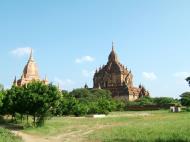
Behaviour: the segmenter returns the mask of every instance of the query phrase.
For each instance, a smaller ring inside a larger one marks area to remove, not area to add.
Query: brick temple
[[[94,88],[98,88],[110,90],[112,94],[112,97],[117,98],[123,98],[128,100],[129,101],[134,101],[140,98],[140,97],[149,96],[149,92],[141,85],[138,86],[140,87],[134,87],[133,82],[133,76],[132,72],[125,67],[125,66],[120,63],[117,55],[114,48],[114,44],[112,42],[112,50],[110,54],[109,55],[107,64],[99,68],[99,70],[96,70],[93,80],[94,84]]]

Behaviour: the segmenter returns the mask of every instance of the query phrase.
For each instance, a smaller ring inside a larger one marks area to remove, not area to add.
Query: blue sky
[[[190,75],[189,53],[190,53],[190,0],[94,0],[15,0],[0,0],[0,64],[1,68],[0,73],[0,80],[6,87],[10,87],[15,75],[20,77],[28,58],[27,48],[34,48],[34,55],[39,67],[41,78],[47,76],[51,82],[60,83],[63,89],[69,89],[81,87],[86,83],[92,88],[93,71],[101,65],[106,64],[111,48],[112,41],[115,42],[116,51],[122,64],[126,65],[133,72],[135,85],[142,83],[146,88],[150,90],[152,96],[165,96],[178,97],[182,92],[190,90],[187,84],[184,80],[186,76]],[[18,49],[23,49],[19,53]]]

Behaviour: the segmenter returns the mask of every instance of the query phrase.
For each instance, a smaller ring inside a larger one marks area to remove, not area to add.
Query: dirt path
[[[76,130],[78,131],[63,132],[65,133],[56,136],[44,137],[42,137],[35,135],[28,134],[21,131],[12,131],[12,133],[13,133],[17,136],[22,137],[23,141],[26,142],[72,142],[74,141],[79,142],[83,142],[85,138],[85,136],[86,136],[94,131],[95,130]]]
[[[81,130],[72,131],[62,132],[62,134],[55,136],[43,137],[35,135],[25,133],[21,131],[11,131],[17,136],[18,136],[22,137],[23,141],[26,142],[73,142],[73,141],[77,142],[81,142],[85,141],[86,136],[93,132],[94,131],[92,127],[91,129]]]
[[[27,134],[20,131],[12,131],[12,133],[13,133],[17,136],[22,137],[23,141],[26,142],[51,142],[49,140],[41,137]]]

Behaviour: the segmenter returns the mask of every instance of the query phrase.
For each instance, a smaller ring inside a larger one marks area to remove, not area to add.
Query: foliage
[[[37,123],[41,123],[43,124],[45,117],[51,112],[55,111],[54,108],[58,105],[58,101],[60,98],[60,92],[57,87],[51,84],[47,85],[41,82],[33,82],[24,87],[26,91],[25,90],[25,95],[28,96],[28,106],[29,114],[33,116],[34,118],[34,123],[36,123],[36,116],[37,118]]]
[[[186,80],[188,83],[190,87],[190,77],[187,77]]]
[[[55,115],[59,116],[66,115],[73,115],[74,113],[73,114],[74,107],[78,104],[78,100],[67,92],[62,92],[62,94],[59,100],[59,104],[57,105]]]
[[[181,96],[180,94],[181,100],[181,104],[185,106],[190,106],[190,92],[187,92],[183,93]]]
[[[70,115],[81,116],[89,114],[107,114],[115,109],[115,104],[113,100],[109,91],[100,89],[76,89],[69,93],[66,91],[59,91],[57,87],[51,84],[47,85],[39,81],[34,81],[30,83],[21,87],[17,86],[12,86],[12,88],[5,91],[4,90],[3,105],[1,114],[11,115],[14,121],[18,120],[18,117],[22,122],[25,118],[29,124],[28,120],[29,116],[33,116],[33,126],[39,126],[44,124],[45,119],[49,117],[54,115],[59,116]]]
[[[4,92],[5,91],[0,91],[0,108],[1,108],[3,104]]]
[[[45,118],[51,114],[54,110],[60,97],[60,93],[61,93],[57,88],[57,87],[51,84],[47,85],[39,81],[34,81],[22,87],[13,86],[11,89],[7,90],[3,100],[3,110],[4,114],[9,114],[13,116],[14,119],[16,113],[20,114],[21,116],[21,120],[22,120],[24,115],[27,115],[27,120],[29,115],[33,115],[33,122],[34,126],[38,126],[44,123]]]
[[[4,92],[4,87],[1,83],[0,86],[0,113],[2,113],[2,108],[3,102],[5,91]]]
[[[153,98],[147,97],[144,97],[140,98],[134,102],[137,102],[138,105],[150,105],[154,104]]]
[[[78,99],[83,98],[87,98],[89,96],[90,92],[88,89],[74,89],[71,93],[70,91],[70,95],[71,95],[76,98]]]
[[[84,103],[77,103],[73,108],[73,114],[76,116],[82,116],[87,114],[88,110],[88,105]]]
[[[179,101],[179,100],[168,97],[158,97],[154,98],[148,97],[143,97],[133,102],[126,102],[126,109],[124,110],[134,110],[138,111],[147,110],[153,110],[166,109],[170,109],[168,108],[172,105],[173,107],[173,105],[177,106],[181,106],[180,102]]]
[[[82,116],[88,114],[108,114],[109,112],[113,110],[114,106],[113,99],[112,99],[110,91],[105,90],[101,89],[84,89],[80,88],[82,89],[76,89],[69,93],[67,92],[62,92],[62,95],[60,101],[59,99],[59,104],[57,108],[56,115],[69,115]]]
[[[187,107],[185,110],[185,111],[190,112],[190,107]]]
[[[126,109],[127,101],[126,99],[114,99],[113,102],[114,109],[113,107],[114,111],[124,111]]]
[[[177,101],[172,98],[163,97],[157,98],[143,97],[133,102],[130,102],[125,99],[113,99],[111,96],[111,92],[107,90],[101,89],[89,89],[85,88],[75,89],[70,92],[65,91],[61,91],[55,86],[51,84],[47,85],[39,81],[34,81],[24,86],[20,87],[16,86],[12,86],[12,88],[7,90],[2,90],[0,93],[0,105],[4,104],[3,105],[1,110],[1,114],[7,114],[12,116],[16,121],[19,117],[22,122],[26,118],[28,125],[28,117],[33,115],[33,122],[34,126],[39,126],[44,124],[45,119],[50,117],[54,115],[55,116],[61,116],[70,115],[81,116],[89,114],[107,114],[113,111],[119,111],[128,110],[127,107],[131,106],[135,106],[156,105],[163,106],[167,104],[176,103]],[[16,118],[15,116],[20,116]]]
[[[0,91],[3,91],[4,89],[4,87],[1,83],[0,85]]]
[[[170,97],[161,97],[157,98],[159,97],[155,98],[154,97],[153,102],[156,104],[162,106],[170,104],[175,104],[179,103],[178,100],[176,100]]]

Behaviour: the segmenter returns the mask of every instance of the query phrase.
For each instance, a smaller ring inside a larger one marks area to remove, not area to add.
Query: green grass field
[[[95,142],[134,142],[138,141],[141,142],[145,141],[152,142],[185,142],[190,141],[190,113],[185,112],[179,113],[171,113],[167,111],[147,111],[143,112],[116,112],[112,113],[105,118],[98,118],[100,119],[80,117],[79,118],[73,117],[56,117],[48,120],[45,126],[40,128],[29,128],[24,130],[25,133],[42,137],[46,139],[52,140],[63,141],[77,141],[86,142],[90,141]]]
[[[21,138],[17,137],[8,130],[1,128],[0,129],[0,142],[22,142]]]

